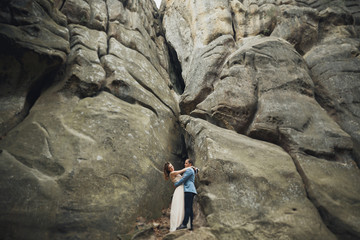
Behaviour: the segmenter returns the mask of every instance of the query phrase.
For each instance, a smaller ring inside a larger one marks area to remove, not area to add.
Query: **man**
[[[197,193],[194,182],[195,180],[195,170],[192,168],[188,168],[185,172],[183,176],[179,181],[174,184],[175,186],[176,187],[184,183],[185,206],[185,214],[184,219],[182,223],[177,229],[178,230],[187,228],[187,225],[190,217],[190,230],[193,230],[193,201],[194,197]],[[191,159],[186,159],[185,162],[185,167],[192,167],[193,163]]]

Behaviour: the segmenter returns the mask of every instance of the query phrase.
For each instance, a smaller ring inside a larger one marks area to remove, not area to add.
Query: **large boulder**
[[[180,167],[181,159],[186,156],[184,142],[191,157],[201,169],[197,183],[199,194],[196,201],[197,227],[194,232],[180,231],[166,235],[164,239],[360,239],[359,108],[359,3],[353,0],[317,1],[291,0],[217,0],[164,0],[159,13],[153,0],[24,0],[5,0],[0,3],[0,169],[0,239],[155,239],[152,221],[160,216],[169,205],[173,188],[163,180],[162,167],[167,160]],[[160,226],[157,232],[166,230],[166,226]]]
[[[218,127],[203,120],[181,115],[180,119],[186,133],[185,138],[191,145],[192,158],[196,159],[195,165],[200,168],[198,192],[198,200],[203,208],[207,221],[212,233],[216,235],[217,239],[332,239],[336,239],[323,222],[315,207],[308,198],[302,180],[290,155],[278,146],[263,141],[255,140],[235,132]]]
[[[64,47],[53,44],[63,35],[59,33],[38,41],[46,46],[42,50],[41,57],[29,59],[24,68],[39,75],[61,69],[57,75],[47,75],[48,85],[39,84],[31,111],[11,128],[4,129],[6,135],[0,142],[0,196],[1,215],[0,220],[0,239],[130,239],[135,232],[136,218],[154,219],[161,216],[161,210],[168,207],[172,189],[163,178],[162,167],[167,160],[178,166],[183,153],[182,142],[178,120],[179,110],[176,91],[170,76],[169,54],[159,27],[160,23],[154,1],[66,1],[62,3],[44,0],[22,5],[24,11],[34,14],[40,9],[50,15],[50,20],[57,17],[50,14],[59,14],[63,27],[53,27],[64,32]],[[12,73],[7,75],[23,89],[35,85],[30,80],[18,81],[19,74],[27,76],[28,72],[9,68]],[[24,43],[30,47],[17,50],[23,55],[35,56],[31,48],[38,48],[34,42],[23,38]],[[13,104],[23,98],[15,94],[9,93],[8,101]],[[48,28],[39,25],[40,33]],[[9,6],[20,4],[20,1],[13,1]],[[9,30],[19,28],[9,24]],[[37,14],[39,20],[46,17]]]
[[[168,188],[165,187],[161,171],[161,163],[165,160],[176,162],[176,156],[179,136],[175,134],[178,130],[174,124],[175,116],[170,112],[166,119],[160,118],[151,110],[140,105],[127,103],[109,93],[104,92],[95,97],[80,99],[76,97],[70,98],[52,92],[42,96],[32,109],[30,115],[1,142],[1,161],[4,168],[1,176],[2,182],[2,200],[1,226],[8,226],[4,229],[13,239],[44,239],[48,235],[55,238],[75,237],[91,239],[98,239],[102,237],[113,238],[118,234],[124,234],[132,230],[133,224],[138,216],[147,216],[155,218],[168,203]],[[22,231],[17,231],[15,226],[19,226]]]
[[[205,120],[215,125],[258,139],[274,143],[282,147],[291,157],[301,177],[310,200],[328,228],[340,238],[355,239],[359,237],[358,231],[360,215],[358,203],[360,199],[358,182],[360,175],[357,164],[359,157],[358,127],[359,123],[357,106],[358,92],[358,37],[356,33],[356,10],[359,5],[344,1],[245,1],[212,1],[166,1],[163,22],[167,39],[178,55],[183,71],[185,88],[180,100],[181,113]],[[343,179],[335,182],[322,180],[330,177],[325,169],[338,169],[330,172],[334,179]],[[340,209],[336,203],[341,196],[343,204]],[[194,152],[195,161],[201,154],[196,154],[199,149]],[[213,8],[208,14],[203,9]],[[186,143],[191,146],[194,140],[190,140]],[[218,21],[214,21],[213,16],[218,16]]]

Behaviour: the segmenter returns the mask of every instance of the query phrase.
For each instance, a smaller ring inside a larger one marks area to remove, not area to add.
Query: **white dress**
[[[173,194],[171,205],[170,218],[170,232],[175,231],[177,227],[181,225],[184,218],[185,207],[184,206],[184,185],[182,184],[176,188]],[[182,176],[179,174],[171,181],[174,183],[180,180]]]

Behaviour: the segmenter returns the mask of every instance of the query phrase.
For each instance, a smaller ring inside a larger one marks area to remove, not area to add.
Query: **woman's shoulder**
[[[171,172],[169,175],[169,176],[171,179],[175,178],[177,174],[175,172]]]
[[[173,182],[175,182],[179,180],[178,177],[180,176],[181,178],[181,175],[177,174],[172,174],[174,175],[170,175],[170,180]]]

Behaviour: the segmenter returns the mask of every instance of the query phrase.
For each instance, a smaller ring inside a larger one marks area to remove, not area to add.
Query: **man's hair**
[[[186,161],[186,160],[192,165],[193,165],[193,161],[192,160],[188,158],[189,159],[184,160]]]

